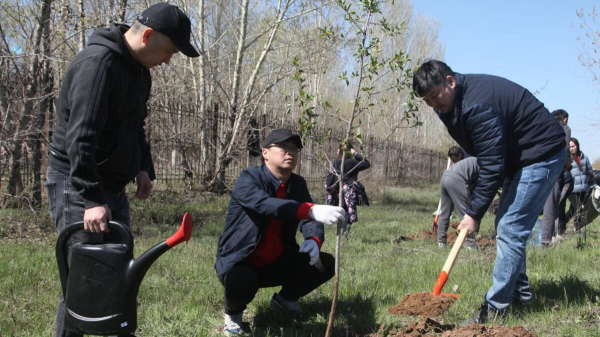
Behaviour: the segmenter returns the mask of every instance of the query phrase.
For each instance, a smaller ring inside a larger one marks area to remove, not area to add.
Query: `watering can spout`
[[[185,213],[180,227],[177,232],[162,242],[149,249],[136,259],[131,262],[129,269],[127,273],[128,287],[130,291],[137,292],[142,281],[146,273],[151,266],[163,253],[182,242],[190,240],[192,229],[192,219],[190,213]]]

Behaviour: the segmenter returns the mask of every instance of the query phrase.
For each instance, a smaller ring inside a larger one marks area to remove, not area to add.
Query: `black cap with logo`
[[[302,142],[300,136],[292,133],[289,129],[278,129],[272,131],[265,139],[263,143],[263,148],[265,148],[272,144],[278,144],[283,142],[287,140],[291,140],[299,149],[303,148]]]
[[[166,3],[158,3],[143,11],[137,19],[140,23],[157,31],[169,37],[178,49],[185,55],[189,57],[197,57],[201,54],[190,44],[191,24],[189,18],[176,6]]]

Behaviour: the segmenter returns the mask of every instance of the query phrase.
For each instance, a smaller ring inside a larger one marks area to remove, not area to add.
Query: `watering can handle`
[[[68,257],[68,249],[67,245],[70,238],[74,233],[79,231],[84,230],[84,222],[80,221],[72,224],[65,228],[59,235],[56,246],[56,256],[63,295],[66,294],[67,281],[69,272]],[[112,231],[116,231],[119,235],[124,243],[131,249],[133,249],[133,237],[128,227],[126,227],[123,223],[115,221],[108,221],[108,228]]]

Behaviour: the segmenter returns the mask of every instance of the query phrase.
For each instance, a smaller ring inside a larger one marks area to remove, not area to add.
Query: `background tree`
[[[343,19],[344,11],[334,0],[172,0],[191,17],[193,28],[192,41],[203,55],[195,60],[176,55],[170,65],[152,69],[153,82],[147,125],[147,131],[159,179],[166,181],[185,180],[190,188],[200,186],[218,192],[226,191],[244,166],[260,163],[258,159],[249,157],[246,138],[250,118],[257,120],[262,138],[272,128],[285,126],[296,129],[302,109],[295,105],[288,108],[286,97],[297,98],[297,83],[292,77],[298,68],[303,70],[305,90],[317,108],[319,135],[327,128],[343,134],[339,120],[349,120],[355,93],[355,80],[348,70],[356,64],[353,57],[358,41],[353,37],[355,28]],[[0,3],[0,174],[7,199],[18,197],[38,205],[42,197],[41,182],[46,166],[47,146],[54,125],[56,97],[68,65],[88,40],[93,31],[113,23],[132,23],[140,12],[158,0],[53,0],[49,1],[7,0]],[[357,120],[366,144],[373,137],[389,135],[389,141],[402,143],[403,149],[383,166],[397,167],[412,162],[413,149],[444,150],[446,139],[431,136],[442,125],[429,114],[415,113],[425,127],[399,133],[391,131],[401,123],[403,104],[407,99],[407,91],[377,93],[380,105],[363,111]],[[443,58],[443,47],[437,40],[438,24],[413,11],[410,0],[397,0],[392,7],[392,2],[381,2],[390,26],[404,22],[403,34],[388,38],[392,42],[381,49],[380,57],[391,58],[398,49],[410,52],[415,61],[430,57]],[[312,146],[310,142],[297,169],[316,175],[326,169],[311,157]],[[339,114],[319,112],[319,101],[327,101],[340,110]],[[377,22],[370,33],[374,39],[386,35]],[[375,80],[390,87],[387,75],[381,72]],[[344,71],[348,72],[350,86],[338,78]],[[324,38],[319,37],[328,31],[337,32]],[[41,12],[45,4],[49,12]]]
[[[342,28],[338,31],[330,27],[320,27],[321,37],[327,39],[338,36],[349,41],[348,51],[352,56],[344,66],[338,77],[345,89],[351,93],[350,105],[342,104],[338,107],[323,98],[318,92],[314,94],[309,93],[307,78],[297,59],[293,61],[297,69],[293,79],[299,83],[299,90],[293,100],[300,113],[297,121],[304,138],[311,136],[315,127],[326,118],[336,120],[345,131],[342,139],[336,139],[345,149],[341,159],[341,166],[339,170],[339,206],[343,205],[344,160],[352,142],[359,145],[363,149],[362,119],[366,118],[370,119],[367,124],[370,129],[388,132],[388,139],[398,129],[422,125],[418,118],[418,104],[415,100],[412,90],[412,69],[415,65],[404,49],[413,36],[403,39],[408,26],[406,21],[388,20],[389,16],[402,14],[395,7],[395,2],[371,0],[336,0],[343,14]],[[332,305],[326,335],[329,336],[332,330],[337,302],[340,262],[341,223],[338,223],[336,241],[336,258],[334,291]],[[322,162],[331,172],[335,172],[332,163],[325,152]],[[396,103],[397,108],[389,110],[388,106],[390,99]],[[382,128],[377,125],[384,121],[395,121]],[[316,138],[317,144],[322,145],[323,139]],[[371,154],[378,150],[373,148]]]

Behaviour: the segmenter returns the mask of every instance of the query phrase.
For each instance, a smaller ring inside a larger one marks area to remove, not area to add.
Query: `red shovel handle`
[[[182,223],[178,231],[166,240],[167,245],[172,248],[173,247],[184,241],[189,241],[192,231],[192,218],[189,213],[185,213],[183,218]]]

